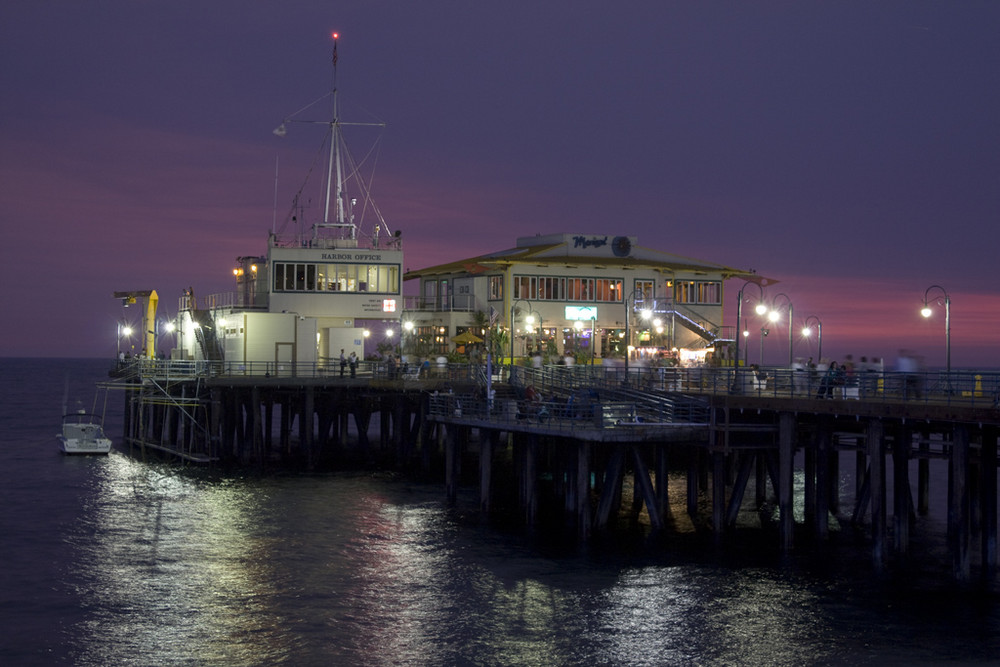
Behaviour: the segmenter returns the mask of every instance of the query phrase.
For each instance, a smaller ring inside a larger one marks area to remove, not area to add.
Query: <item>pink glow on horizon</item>
[[[792,299],[797,330],[809,315],[817,316],[823,324],[823,357],[840,359],[851,353],[856,360],[861,356],[879,356],[891,364],[900,349],[913,349],[923,356],[928,366],[945,367],[946,347],[943,306],[935,306],[931,319],[920,315],[926,285],[908,285],[899,281],[875,284],[862,278],[830,278],[803,276],[788,278],[765,292],[765,298],[771,300],[779,292],[786,292]],[[1000,367],[1000,295],[949,291],[951,298],[951,342],[953,367]],[[787,316],[783,316],[765,341],[765,361],[772,364],[787,361]],[[796,356],[808,356],[815,352],[815,340],[806,341],[795,331]],[[750,321],[751,341],[750,358],[756,362],[759,326],[751,310]],[[735,318],[735,299],[740,285],[733,281],[727,288],[727,316]],[[757,292],[748,289],[745,294],[756,300]]]
[[[385,120],[372,193],[391,231],[401,231],[407,271],[513,246],[517,237],[561,232],[634,235],[642,246],[777,278],[766,295],[789,294],[797,319],[816,314],[824,323],[824,356],[895,356],[901,347],[912,347],[932,365],[945,364],[943,311],[926,320],[917,313],[927,285],[941,284],[951,293],[953,366],[999,366],[1000,294],[990,272],[997,244],[1000,90],[993,84],[999,6],[920,6],[925,31],[909,31],[914,9],[906,5],[803,4],[783,13],[749,5],[736,13],[650,2],[641,22],[611,6],[571,13],[559,2],[540,4],[510,50],[506,8],[480,3],[466,11],[431,17],[416,6],[388,14],[363,2],[338,7],[337,23],[351,34],[352,49],[336,76],[346,120]],[[315,159],[322,129],[301,126],[282,140],[270,134],[286,115],[326,91],[330,78],[329,7],[277,12],[221,0],[218,10],[193,23],[182,6],[165,2],[152,22],[146,7],[126,2],[96,9],[86,2],[53,14],[44,3],[8,3],[2,72],[7,89],[0,113],[0,211],[5,241],[0,309],[30,326],[0,328],[0,356],[92,356],[106,354],[121,307],[109,296],[113,290],[156,288],[168,313],[188,285],[201,294],[230,291],[234,257],[263,253],[276,209],[279,224]],[[779,321],[763,345],[767,362],[787,360],[787,325]],[[580,67],[580,37],[598,29],[607,39],[602,57]],[[738,280],[725,284],[725,325],[733,327]],[[355,158],[367,155],[354,139],[357,128],[345,131]],[[309,193],[305,218],[313,221],[319,199]],[[397,48],[420,33],[421,49]],[[809,350],[807,341],[794,340],[797,356]]]

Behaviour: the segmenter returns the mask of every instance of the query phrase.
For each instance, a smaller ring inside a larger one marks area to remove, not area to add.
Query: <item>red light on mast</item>
[[[334,40],[340,39],[339,38],[339,33],[335,32],[332,32],[331,35]]]

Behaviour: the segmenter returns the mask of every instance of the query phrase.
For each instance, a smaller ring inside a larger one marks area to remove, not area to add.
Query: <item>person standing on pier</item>
[[[829,366],[824,375],[818,392],[815,398],[833,398],[833,387],[837,382],[839,374],[838,363],[831,360]]]
[[[349,356],[348,361],[350,369],[350,377],[355,378],[356,376],[357,360],[358,362],[356,352],[352,351]]]
[[[345,352],[343,348],[340,351],[339,361],[340,367],[340,377],[344,376],[347,364],[347,360],[345,356]]]

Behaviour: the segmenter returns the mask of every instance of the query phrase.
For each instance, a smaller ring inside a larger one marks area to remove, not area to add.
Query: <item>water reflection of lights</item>
[[[250,663],[263,659],[259,646],[271,643],[264,638],[273,634],[273,646],[281,647],[280,620],[273,617],[258,603],[273,587],[266,546],[243,520],[251,497],[238,486],[206,485],[171,468],[145,465],[123,456],[113,455],[75,542],[84,576],[84,596],[98,601],[89,627],[75,631],[81,663],[106,664],[160,664],[174,660],[210,663],[221,660]],[[255,632],[259,637],[252,645],[231,639]]]

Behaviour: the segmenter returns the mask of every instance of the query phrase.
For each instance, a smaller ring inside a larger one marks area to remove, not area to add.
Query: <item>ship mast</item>
[[[339,115],[337,81],[338,54],[337,49],[339,34],[333,33],[334,44],[332,56],[333,76],[333,85],[332,92],[333,104],[332,119],[330,123],[330,150],[327,174],[326,199],[323,223],[323,227],[349,228],[350,232],[350,239],[354,240],[356,236],[356,228],[352,221],[346,222],[345,215],[343,180],[343,160],[340,150],[342,139]],[[336,172],[336,220],[335,224],[330,224],[330,200],[333,193],[333,184],[334,172]],[[314,228],[314,241],[318,233],[318,228]]]
[[[343,122],[340,117],[337,83],[338,49],[339,33],[333,32],[332,36],[334,43],[332,54],[332,71],[333,83],[331,91],[319,99],[324,99],[329,95],[333,100],[330,120],[300,120],[295,117],[316,104],[317,100],[284,119],[280,126],[273,131],[276,136],[283,137],[287,134],[287,124],[292,122],[319,124],[328,126],[329,150],[325,185],[326,189],[322,222],[312,224],[312,243],[319,242],[322,229],[339,230],[339,239],[356,242],[358,237],[353,208],[355,200],[347,201],[346,179],[354,179],[361,191],[366,207],[371,206],[381,222],[381,215],[371,201],[368,185],[358,174],[358,168],[344,143],[342,129],[344,125],[385,127],[383,122]]]

